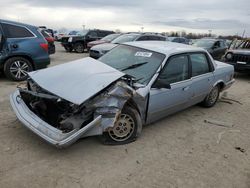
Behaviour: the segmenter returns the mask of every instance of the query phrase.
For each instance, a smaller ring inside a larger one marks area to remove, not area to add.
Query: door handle
[[[13,44],[12,47],[12,48],[17,49],[18,47],[18,45],[17,44]]]
[[[191,87],[187,86],[183,88],[183,91],[186,91]]]

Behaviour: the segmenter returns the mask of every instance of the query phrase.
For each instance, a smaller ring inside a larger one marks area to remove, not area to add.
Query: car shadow
[[[236,79],[245,80],[246,81],[250,81],[250,71],[249,73],[245,73],[235,72],[234,77]]]

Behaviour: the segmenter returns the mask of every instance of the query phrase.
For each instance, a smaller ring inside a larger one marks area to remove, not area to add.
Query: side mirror
[[[169,83],[165,83],[163,80],[158,78],[152,86],[152,88],[160,89],[164,88],[167,89],[171,89],[171,85]]]

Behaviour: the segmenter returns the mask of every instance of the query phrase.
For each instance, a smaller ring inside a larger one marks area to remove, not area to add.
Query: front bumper
[[[80,138],[85,137],[88,131],[91,131],[91,128],[98,126],[100,127],[101,121],[101,116],[96,117],[94,120],[87,125],[82,128],[78,130],[72,130],[71,132],[67,133],[63,133],[62,131],[55,128],[44,121],[35,114],[29,109],[25,103],[21,98],[19,90],[17,89],[14,93],[10,95],[10,102],[13,109],[17,117],[22,123],[23,125],[39,136],[45,140],[49,143],[57,147],[66,147],[70,145],[76,141]]]
[[[234,66],[234,70],[238,72],[250,72],[250,64],[249,63],[247,64],[241,64],[234,62],[225,62],[227,63]]]

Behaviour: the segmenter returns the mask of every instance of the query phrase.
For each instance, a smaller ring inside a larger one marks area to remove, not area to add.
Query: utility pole
[[[209,37],[213,36],[212,35],[212,30],[210,30],[212,29],[208,30],[209,34]]]
[[[144,27],[142,25],[141,30],[142,34],[143,33]]]
[[[245,28],[242,34],[242,38],[244,38],[245,34],[245,30],[246,32]]]

